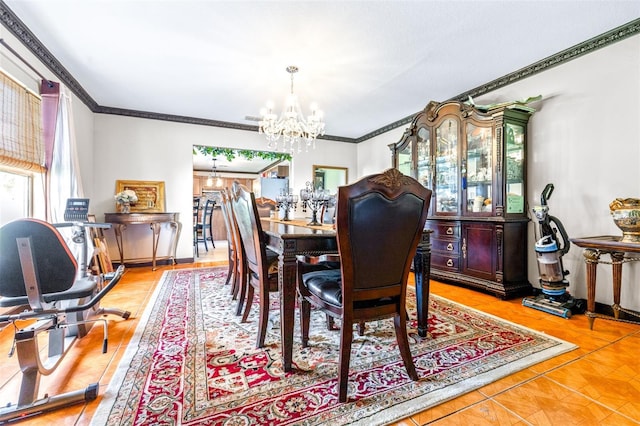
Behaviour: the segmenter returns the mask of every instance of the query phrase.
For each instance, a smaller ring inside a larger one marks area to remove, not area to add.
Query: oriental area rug
[[[278,295],[273,294],[266,348],[256,349],[257,305],[245,324],[234,314],[235,304],[225,283],[227,268],[201,268],[169,271],[165,272],[93,419],[93,425],[380,425],[396,421],[480,387],[539,362],[575,348],[570,344],[438,297],[431,294],[429,308],[429,337],[422,339],[416,333],[415,309],[409,305],[409,331],[412,354],[420,380],[414,383],[407,375],[396,345],[392,319],[367,323],[364,337],[354,333],[349,380],[349,403],[338,404],[336,388],[338,364],[339,331],[328,331],[323,313],[312,311],[309,348],[302,348],[296,319],[293,354],[294,372],[284,373],[281,367]],[[407,300],[416,300],[412,291]]]

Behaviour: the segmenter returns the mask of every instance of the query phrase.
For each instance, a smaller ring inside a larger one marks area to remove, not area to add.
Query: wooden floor
[[[502,301],[493,296],[454,286],[432,282],[431,292],[477,309],[579,345],[578,349],[526,369],[397,423],[396,425],[614,425],[640,425],[640,325],[597,319],[593,331],[589,330],[586,318],[582,314],[568,320],[521,306],[520,300]],[[120,282],[100,304],[129,310],[132,314],[131,319],[109,318],[109,348],[106,354],[101,353],[102,327],[94,327],[88,336],[78,341],[54,374],[43,378],[40,391],[55,394],[67,390],[84,389],[89,383],[100,382],[100,394],[105,391],[152,292],[163,272],[168,269],[223,265],[227,256],[225,242],[217,242],[217,248],[209,252],[192,264],[160,267],[156,272],[149,267],[129,268]],[[7,358],[12,343],[13,329],[8,325],[0,333],[0,407],[17,399],[19,369],[16,357]],[[100,395],[97,400],[33,417],[24,423],[31,425],[87,425],[100,401]]]

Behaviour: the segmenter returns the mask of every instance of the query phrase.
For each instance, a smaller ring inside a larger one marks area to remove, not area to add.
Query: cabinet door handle
[[[446,231],[446,234],[449,235],[453,235],[453,229],[452,227],[448,227]]]
[[[454,265],[454,263],[452,259],[448,259],[446,263],[447,266],[449,267],[453,267]]]
[[[463,238],[463,243],[462,248],[463,258],[466,258],[466,238]]]
[[[451,243],[449,243],[446,248],[447,248],[448,251],[452,251],[453,249],[453,244]]]

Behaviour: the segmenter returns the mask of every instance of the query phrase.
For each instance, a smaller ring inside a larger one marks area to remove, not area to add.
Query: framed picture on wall
[[[147,181],[125,180],[116,180],[116,194],[125,190],[132,190],[137,194],[138,201],[131,204],[130,211],[133,213],[137,212],[142,213],[150,213],[165,212],[165,185],[164,181]],[[116,205],[118,210],[120,205]]]

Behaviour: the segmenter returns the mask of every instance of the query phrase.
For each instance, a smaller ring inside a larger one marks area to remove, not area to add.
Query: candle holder
[[[298,201],[298,196],[293,194],[289,188],[281,189],[280,194],[276,196],[276,200],[277,206],[279,210],[284,210],[284,214],[283,221],[289,221],[289,211],[291,207],[295,208]]]
[[[300,191],[300,198],[303,212],[306,212],[307,208],[310,208],[312,212],[312,220],[307,225],[317,226],[322,224],[317,219],[317,212],[323,207],[328,206],[330,201],[333,200],[329,190],[325,190],[321,188],[314,189],[311,182],[306,182],[305,188]]]

